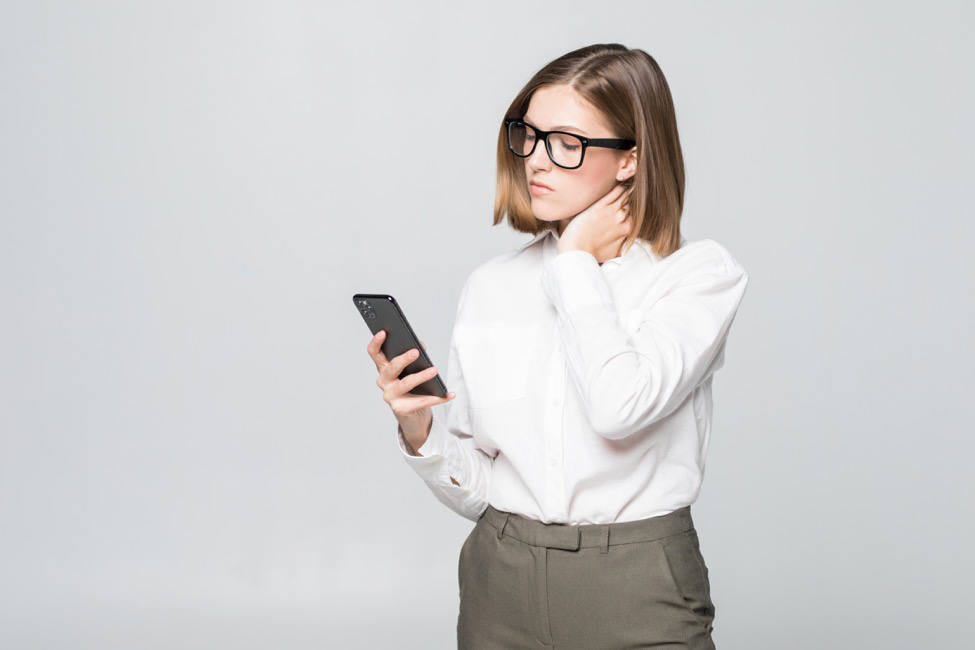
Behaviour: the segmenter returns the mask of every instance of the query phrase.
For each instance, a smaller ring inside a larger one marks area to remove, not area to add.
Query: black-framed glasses
[[[624,139],[594,139],[563,131],[543,131],[531,126],[519,118],[505,118],[509,149],[517,156],[526,158],[533,154],[539,138],[545,142],[545,148],[551,161],[559,167],[566,169],[576,169],[582,165],[586,149],[590,147],[600,147],[623,150],[629,149],[637,144],[634,140]]]

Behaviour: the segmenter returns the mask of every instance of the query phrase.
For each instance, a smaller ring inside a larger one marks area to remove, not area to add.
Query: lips
[[[537,181],[532,180],[530,183],[532,185],[547,189],[550,191],[554,191],[552,190],[554,189],[544,184]]]

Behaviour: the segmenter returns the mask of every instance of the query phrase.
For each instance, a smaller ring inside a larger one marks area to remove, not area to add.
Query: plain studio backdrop
[[[703,492],[693,508],[716,602],[715,641],[721,650],[967,647],[973,599],[972,371],[975,64],[970,3],[388,2],[341,7],[321,2],[31,2],[4,2],[0,24],[0,642],[3,648],[447,648],[455,646],[459,548],[474,524],[443,507],[400,457],[394,420],[365,349],[370,335],[350,299],[358,291],[396,295],[438,365],[444,363],[461,285],[473,267],[531,238],[492,223],[496,135],[510,99],[540,66],[569,50],[600,41],[646,49],[664,69],[674,96],[688,178],[683,230],[688,239],[712,238],[729,248],[751,277],[714,385],[714,425]]]

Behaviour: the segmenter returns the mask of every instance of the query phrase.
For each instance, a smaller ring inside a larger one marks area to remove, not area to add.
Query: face
[[[620,175],[625,180],[633,176],[636,163],[635,150],[625,151],[592,146],[586,149],[582,165],[576,169],[565,169],[553,164],[540,140],[532,155],[524,159],[532,211],[536,218],[543,221],[556,222],[559,235],[573,218],[603,196],[619,182]],[[592,138],[614,138],[620,136],[612,132],[598,111],[567,86],[561,85],[540,88],[534,92],[523,120],[540,130],[561,130]],[[532,181],[549,186],[553,191],[539,192],[531,185]]]

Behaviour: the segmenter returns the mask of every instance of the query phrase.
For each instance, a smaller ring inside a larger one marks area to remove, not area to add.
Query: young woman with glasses
[[[670,89],[656,61],[642,50],[607,44],[589,46],[561,56],[538,71],[512,101],[499,128],[495,225],[505,219],[514,230],[535,235],[530,242],[482,263],[470,274],[461,290],[444,381],[453,392],[445,398],[411,395],[408,391],[438,370],[399,377],[412,352],[387,360],[381,350],[383,331],[367,344],[386,400],[398,420],[398,440],[404,458],[444,505],[477,523],[459,552],[459,648],[666,648],[711,649],[715,613],[708,572],[690,510],[700,493],[711,432],[713,374],[723,365],[725,344],[748,280],[744,269],[724,247],[709,238],[690,242],[679,233],[686,179]],[[434,404],[447,404],[443,420],[431,412]]]

